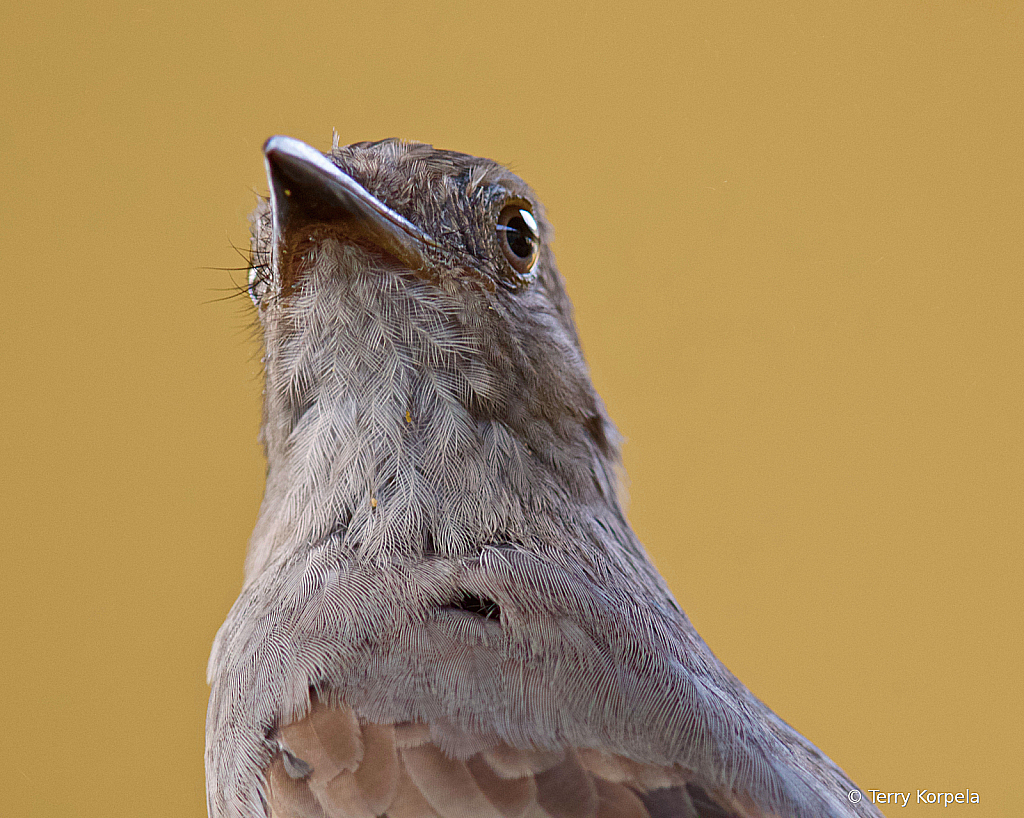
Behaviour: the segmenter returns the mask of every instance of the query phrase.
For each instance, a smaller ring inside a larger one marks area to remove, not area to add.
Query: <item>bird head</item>
[[[264,146],[270,193],[254,214],[249,290],[262,324],[266,385],[263,436],[269,463],[267,496],[277,520],[303,518],[303,539],[330,530],[334,518],[350,521],[366,516],[385,539],[371,552],[389,553],[412,536],[409,525],[429,529],[436,548],[455,553],[484,536],[524,536],[525,517],[562,505],[617,504],[618,437],[590,381],[565,288],[550,247],[552,232],[537,196],[522,180],[494,161],[397,140],[358,143],[324,154],[297,140],[278,136]],[[359,546],[365,550],[369,532],[363,529]]]

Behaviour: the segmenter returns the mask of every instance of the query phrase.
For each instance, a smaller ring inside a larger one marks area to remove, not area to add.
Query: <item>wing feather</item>
[[[430,725],[412,723],[385,725],[359,719],[348,707],[331,707],[312,696],[310,714],[276,731],[279,751],[266,772],[268,801],[274,818],[560,818],[773,818],[741,796],[706,788],[691,780],[681,768],[660,768],[596,749],[553,751],[515,748],[500,743],[465,760],[448,755],[430,739]]]

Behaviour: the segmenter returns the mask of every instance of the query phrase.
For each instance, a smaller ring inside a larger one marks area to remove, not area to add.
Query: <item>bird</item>
[[[398,139],[338,145],[326,153],[288,136],[273,136],[263,148],[269,190],[253,213],[248,283],[263,344],[264,408],[260,435],[267,461],[265,492],[246,556],[242,589],[214,641],[210,659],[205,761],[210,818],[846,818],[881,815],[836,764],[747,690],[698,635],[630,526],[625,513],[619,435],[590,378],[563,278],[551,253],[552,230],[542,204],[527,184],[497,162]]]

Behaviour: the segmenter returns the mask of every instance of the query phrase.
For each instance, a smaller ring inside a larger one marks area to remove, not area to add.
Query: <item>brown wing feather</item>
[[[305,780],[293,779],[286,770],[282,755],[278,755],[267,770],[267,798],[270,804],[273,818],[325,818],[325,814],[318,800],[309,787]]]
[[[692,781],[684,770],[655,767],[594,749],[551,751],[496,745],[463,760],[445,754],[431,738],[431,726],[419,724],[384,725],[359,719],[350,708],[329,706],[313,695],[307,716],[279,728],[273,736],[280,750],[266,771],[266,792],[273,818],[548,818],[772,818],[732,794],[713,792]]]
[[[561,763],[535,776],[538,804],[551,816],[559,818],[594,818],[597,811],[598,797],[593,778],[580,764],[575,752],[569,752]]]
[[[354,778],[367,804],[372,815],[382,815],[395,798],[397,791],[399,764],[397,751],[395,730],[393,726],[365,722],[361,724],[364,747],[363,761],[355,771]]]
[[[532,775],[513,778],[500,778],[480,754],[467,760],[466,765],[483,793],[505,818],[522,818],[532,804],[536,804],[537,788],[536,783]]]
[[[333,777],[325,786],[317,788],[311,786],[312,791],[320,801],[327,816],[344,816],[348,818],[376,818],[377,813],[371,809],[363,792],[357,782],[353,773],[345,771]]]
[[[433,744],[427,744],[401,751],[401,757],[410,776],[430,805],[444,818],[502,818],[501,814],[485,796],[464,762],[447,756]]]
[[[400,768],[399,778],[394,801],[387,808],[386,815],[390,818],[441,818],[426,800],[403,766],[399,764]]]
[[[359,722],[351,708],[332,708],[313,697],[309,714],[302,719],[284,726],[278,732],[278,741],[282,747],[311,767],[310,782],[313,787],[324,785],[343,771],[353,771],[358,767],[363,755],[362,737]]]
[[[650,818],[649,814],[644,805],[633,789],[623,784],[614,783],[595,777],[594,782],[598,797],[598,805],[597,818]]]

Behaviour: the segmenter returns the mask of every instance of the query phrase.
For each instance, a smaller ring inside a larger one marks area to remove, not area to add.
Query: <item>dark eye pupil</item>
[[[522,217],[517,215],[509,220],[505,229],[505,236],[509,247],[516,256],[523,259],[530,257],[534,250],[535,235]]]

